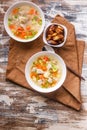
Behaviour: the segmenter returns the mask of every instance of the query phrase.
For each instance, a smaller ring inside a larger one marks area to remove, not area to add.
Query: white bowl
[[[66,76],[66,72],[67,74],[66,70],[66,66],[63,60],[60,56],[53,52],[47,51],[41,51],[43,52],[39,52],[31,56],[27,62],[25,68],[25,77],[28,83],[32,88],[33,89],[39,92],[44,93],[49,93],[55,91],[59,88],[62,87],[60,86],[64,83]],[[44,55],[48,55],[46,56],[52,57],[58,61],[59,61],[59,62],[61,66],[62,72],[60,80],[59,80],[55,86],[48,88],[43,88],[39,86],[35,83],[34,82],[31,78],[30,75],[31,68],[33,63],[37,58],[37,57],[42,56]]]
[[[61,47],[65,44],[67,36],[67,29],[64,25],[55,23],[49,23],[45,28],[43,34],[43,39],[44,43],[50,46],[55,47]],[[53,45],[54,44],[49,44],[47,40],[46,41],[46,36],[48,28],[53,25],[56,25],[61,26],[64,30],[64,41],[62,43]]]
[[[4,23],[5,29],[9,36],[15,40],[19,42],[30,42],[34,40],[39,37],[43,30],[45,25],[45,21],[44,14],[40,7],[33,3],[34,2],[23,1],[19,1],[21,2],[17,2],[13,4],[13,5],[9,7],[5,14],[4,19]],[[9,15],[14,8],[16,7],[20,7],[22,5],[28,5],[33,7],[38,11],[39,11],[40,14],[42,19],[42,25],[39,31],[33,38],[29,39],[22,39],[15,36],[11,31],[8,26],[8,19]]]

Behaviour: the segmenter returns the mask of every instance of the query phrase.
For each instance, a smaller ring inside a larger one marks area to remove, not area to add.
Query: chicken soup
[[[38,10],[32,6],[26,5],[20,5],[22,6],[15,7],[11,12],[9,15],[8,20],[8,25],[12,33],[17,37],[21,39],[30,39],[34,37],[39,31],[42,25],[42,19],[40,14]]]
[[[60,80],[62,73],[62,69],[59,61],[52,57],[45,55],[43,56],[39,56],[33,63],[31,67],[30,76],[34,83],[38,85],[40,87],[45,88],[49,88],[55,86]]]

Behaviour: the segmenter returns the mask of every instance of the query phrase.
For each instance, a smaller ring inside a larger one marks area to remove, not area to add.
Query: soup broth
[[[33,63],[31,69],[30,76],[31,78],[34,82],[36,84],[40,87],[45,88],[47,88],[55,86],[60,80],[62,73],[62,69],[60,63],[55,58],[47,56],[48,55],[43,55],[45,56],[41,56],[36,59]]]
[[[19,38],[24,39],[30,39],[34,37],[39,31],[42,25],[42,19],[38,10],[35,8],[31,6],[25,5],[21,5],[21,6],[14,8],[9,15],[8,20],[8,25],[12,33]]]

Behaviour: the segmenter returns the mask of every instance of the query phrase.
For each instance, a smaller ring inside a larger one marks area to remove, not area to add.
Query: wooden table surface
[[[0,0],[0,130],[67,130],[65,129],[72,130],[87,130],[87,41],[87,0],[33,0],[33,2],[37,3],[42,9],[44,11],[46,20],[46,24],[50,22],[54,17],[55,15],[59,13],[60,14],[66,18],[73,24],[75,25],[76,33],[76,37],[85,41],[86,43],[84,55],[84,58],[82,72],[82,76],[84,76],[86,80],[85,81],[81,81],[81,87],[82,103],[82,107],[80,111],[79,112],[65,106],[57,102],[48,99],[41,96],[37,93],[17,85],[9,81],[6,81],[6,68],[8,60],[9,45],[9,41],[10,37],[7,34],[4,29],[3,21],[4,15],[9,6],[13,4],[13,3],[17,1],[22,1],[20,0]],[[25,0],[28,1],[30,0]]]

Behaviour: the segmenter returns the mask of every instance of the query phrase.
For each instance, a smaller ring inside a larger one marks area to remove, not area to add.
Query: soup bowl
[[[45,27],[43,35],[43,40],[45,44],[53,47],[61,47],[65,44],[67,36],[67,29],[64,25],[56,23],[50,23]]]
[[[4,23],[5,29],[9,36],[15,40],[19,42],[30,42],[34,40],[40,36],[43,30],[45,25],[45,21],[44,14],[40,7],[34,3],[33,2],[23,1],[19,1],[21,2],[17,2],[13,4],[13,5],[9,7],[5,14],[4,19]]]
[[[60,56],[53,52],[49,51],[40,51],[42,52],[38,52],[31,56],[28,60],[25,67],[25,76],[26,80],[31,87],[33,89],[39,92],[44,93],[50,93],[57,90],[59,88],[60,88],[63,83],[64,83],[66,76],[67,71],[66,70],[66,66],[63,60]]]

